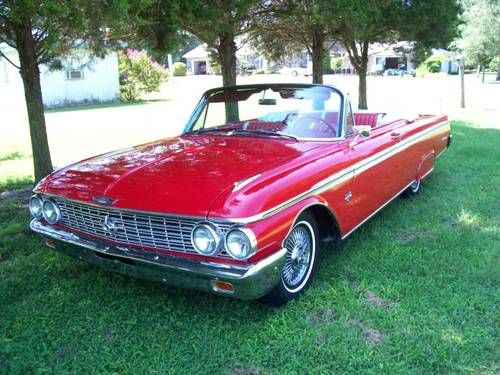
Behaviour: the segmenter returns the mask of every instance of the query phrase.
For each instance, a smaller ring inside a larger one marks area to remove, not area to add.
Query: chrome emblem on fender
[[[97,203],[105,205],[111,205],[116,202],[116,200],[108,197],[100,196],[93,196],[92,200]]]
[[[103,229],[108,233],[110,234],[115,233],[120,229],[124,229],[124,225],[119,219],[113,218],[106,214],[103,225]]]

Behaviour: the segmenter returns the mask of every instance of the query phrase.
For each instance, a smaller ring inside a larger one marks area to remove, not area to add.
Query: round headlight
[[[30,198],[29,203],[29,209],[32,216],[39,219],[43,216],[42,211],[43,202],[41,198],[36,195],[34,195]]]
[[[43,203],[42,210],[44,219],[50,224],[54,224],[58,222],[59,221],[61,217],[61,213],[59,208],[55,202],[51,200],[45,200]]]
[[[193,230],[191,234],[191,239],[193,246],[197,252],[203,255],[214,255],[219,249],[219,245],[221,239],[215,228],[208,224],[198,224]]]
[[[240,260],[247,259],[255,253],[256,249],[256,240],[254,235],[252,231],[247,228],[243,228],[239,229],[235,229],[231,230],[226,234],[225,241],[225,246],[228,253],[234,258]]]

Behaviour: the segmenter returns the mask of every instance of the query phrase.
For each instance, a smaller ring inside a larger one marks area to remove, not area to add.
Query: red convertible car
[[[315,273],[321,243],[345,238],[392,200],[402,194],[411,196],[419,192],[421,182],[433,169],[438,156],[450,146],[450,127],[446,116],[422,115],[406,118],[390,117],[381,113],[353,113],[348,96],[334,87],[302,84],[264,84],[211,89],[205,93],[180,136],[112,152],[75,163],[55,171],[37,185],[30,200],[31,229],[45,236],[47,245],[66,254],[112,271],[171,285],[198,289],[243,299],[263,298],[272,304],[282,304],[301,295],[311,282]]]

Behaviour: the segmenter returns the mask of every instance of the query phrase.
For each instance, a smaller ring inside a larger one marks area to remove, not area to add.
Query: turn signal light
[[[212,280],[211,282],[213,290],[220,293],[231,294],[235,293],[234,292],[234,288],[233,286],[230,282],[226,282],[218,280]]]

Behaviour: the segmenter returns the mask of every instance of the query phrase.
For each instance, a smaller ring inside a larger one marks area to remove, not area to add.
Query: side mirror
[[[356,125],[352,127],[355,134],[363,137],[369,137],[371,134],[371,126],[367,125]]]

